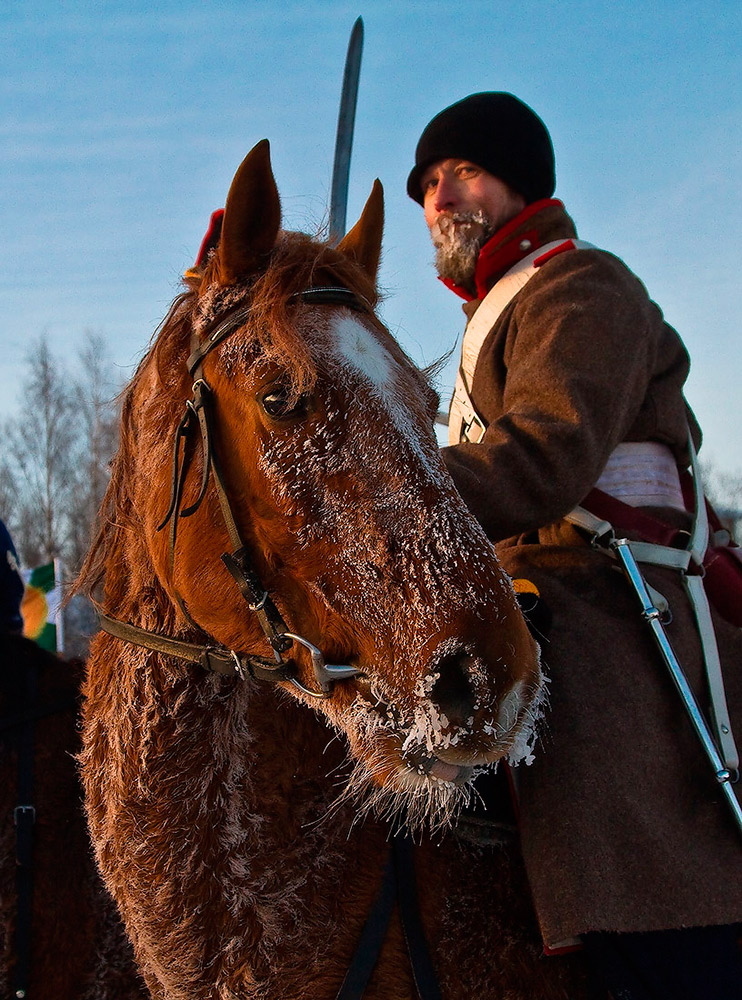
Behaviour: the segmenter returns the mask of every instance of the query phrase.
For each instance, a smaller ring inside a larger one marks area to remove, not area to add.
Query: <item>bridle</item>
[[[289,629],[267,590],[262,586],[240,534],[228,496],[220,462],[213,446],[213,392],[203,374],[203,362],[211,351],[246,322],[253,308],[249,303],[236,308],[216,324],[203,340],[193,331],[191,335],[191,352],[186,364],[193,380],[192,397],[186,403],[186,411],[176,430],[173,451],[173,469],[170,504],[158,531],[169,525],[169,556],[171,573],[174,568],[178,522],[181,517],[189,517],[197,511],[205,497],[211,473],[232,549],[222,554],[221,559],[233,577],[251,612],[255,614],[273,653],[273,658],[240,654],[223,646],[201,645],[172,638],[116,619],[99,610],[98,614],[101,630],[133,644],[195,663],[210,672],[245,679],[249,676],[274,682],[288,681],[306,695],[320,700],[331,697],[335,681],[362,675],[362,671],[352,666],[326,664],[320,648]],[[313,304],[341,305],[361,312],[372,312],[369,303],[346,288],[321,285],[290,295],[288,301],[297,300]],[[183,488],[188,467],[187,442],[196,427],[200,432],[203,460],[202,478],[197,498],[186,508],[181,508]],[[319,690],[308,688],[297,677],[297,665],[293,658],[282,658],[295,642],[309,652],[315,679]],[[176,590],[175,597],[183,616],[196,630],[203,631],[190,615],[180,594]]]

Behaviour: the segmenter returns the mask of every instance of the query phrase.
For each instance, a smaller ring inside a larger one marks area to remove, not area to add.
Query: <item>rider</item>
[[[510,576],[533,580],[553,613],[553,629],[542,645],[551,701],[539,755],[518,775],[521,842],[537,913],[548,948],[580,937],[604,987],[623,1000],[677,998],[725,1000],[742,996],[742,962],[736,940],[742,919],[742,840],[647,630],[635,595],[613,562],[564,518],[597,487],[625,504],[625,534],[642,538],[631,512],[658,514],[667,526],[688,530],[692,521],[680,480],[690,461],[689,435],[698,447],[701,432],[682,394],[690,363],[685,348],[639,281],[617,257],[579,242],[573,223],[555,193],[554,155],[549,133],[537,114],[511,94],[490,92],[471,95],[439,113],[422,132],[406,190],[424,208],[441,280],[463,299],[468,326],[450,419],[451,442],[442,455],[464,501],[484,526]],[[645,574],[668,602],[674,619],[665,629],[699,698],[705,698],[704,663],[695,620],[677,571],[653,568]],[[723,665],[741,662],[742,632],[712,613]],[[725,671],[731,716],[742,714],[742,671]]]

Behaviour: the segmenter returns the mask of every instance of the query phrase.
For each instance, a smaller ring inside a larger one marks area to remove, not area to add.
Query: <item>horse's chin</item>
[[[531,745],[532,716],[527,712],[520,725],[510,730],[505,738],[494,740],[482,733],[477,748],[446,745],[445,732],[440,746],[422,744],[413,740],[409,729],[399,725],[386,705],[379,711],[379,702],[372,706],[363,699],[357,699],[350,713],[351,726],[344,727],[349,740],[353,768],[348,783],[337,803],[350,801],[354,803],[357,822],[370,813],[397,828],[406,827],[413,832],[425,830],[440,832],[454,825],[460,812],[477,794],[473,786],[473,779],[487,767],[495,766],[500,759],[520,757],[519,745]]]
[[[432,757],[427,773],[408,766],[400,759],[380,754],[374,759],[354,760],[354,767],[347,785],[336,804],[350,800],[354,805],[354,823],[360,822],[369,814],[391,825],[392,829],[406,828],[412,833],[444,831],[453,825],[462,809],[472,798],[472,779],[476,772],[475,768],[450,764]]]

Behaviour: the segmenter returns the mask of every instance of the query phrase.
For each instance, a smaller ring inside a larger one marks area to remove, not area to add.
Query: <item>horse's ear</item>
[[[261,265],[263,259],[275,245],[281,221],[280,201],[270,161],[270,148],[268,140],[264,139],[257,143],[242,162],[232,182],[226,202],[219,246],[219,277],[226,284],[255,273]]]
[[[377,179],[359,220],[338,245],[339,250],[352,257],[361,265],[375,284],[380,259],[384,217],[383,189],[381,182]]]

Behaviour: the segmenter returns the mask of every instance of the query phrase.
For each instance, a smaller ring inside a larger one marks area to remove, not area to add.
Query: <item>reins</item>
[[[419,1000],[441,1000],[441,995],[420,915],[415,872],[412,840],[408,832],[398,832],[393,836],[379,891],[366,920],[355,952],[335,1000],[361,1000],[379,958],[395,906],[398,910],[415,986]]]
[[[207,671],[229,676],[250,677],[274,682],[289,681],[306,695],[319,699],[331,697],[335,681],[360,675],[362,671],[352,666],[326,664],[321,650],[303,637],[290,630],[252,564],[250,554],[242,539],[229,499],[220,461],[213,446],[213,392],[203,374],[203,362],[210,352],[244,324],[253,308],[249,304],[240,306],[218,321],[203,340],[193,331],[187,367],[193,381],[191,399],[186,402],[186,411],[175,432],[170,504],[158,531],[169,525],[169,560],[171,573],[174,569],[179,518],[193,516],[205,497],[211,475],[232,549],[222,554],[221,559],[233,577],[249,609],[256,617],[273,652],[273,659],[254,654],[244,655],[220,645],[201,645],[172,638],[116,619],[100,611],[98,615],[101,629],[122,640],[197,664]],[[288,298],[318,305],[339,305],[363,312],[371,312],[370,304],[356,293],[342,287],[320,286],[293,294]],[[196,500],[185,508],[181,508],[183,489],[188,468],[187,443],[196,427],[199,431],[204,467]],[[296,661],[282,657],[296,642],[309,652],[318,691],[307,687],[298,679]],[[176,590],[175,599],[186,621],[196,630],[203,631],[191,616],[181,595]]]

